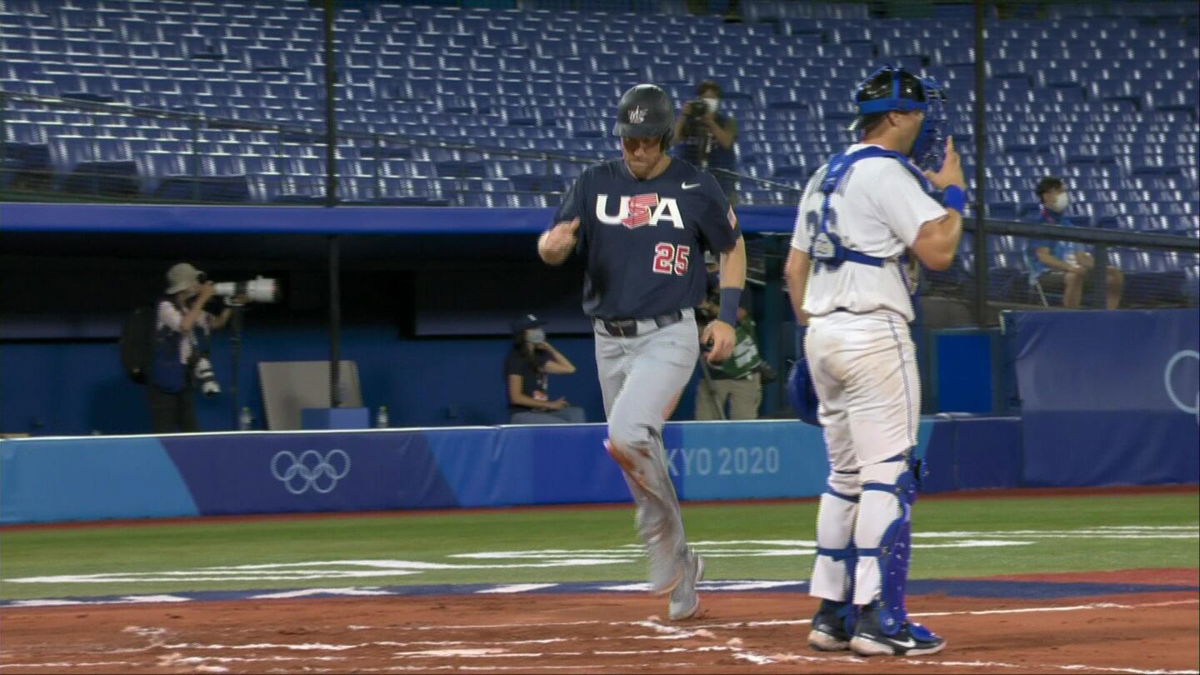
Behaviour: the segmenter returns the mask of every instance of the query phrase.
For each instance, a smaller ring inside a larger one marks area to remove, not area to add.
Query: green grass
[[[205,522],[114,527],[0,531],[0,597],[5,599],[165,592],[210,589],[250,589],[415,584],[614,580],[642,580],[645,564],[638,555],[626,555],[624,560],[589,566],[510,567],[511,560],[485,560],[450,556],[472,552],[558,549],[609,552],[636,543],[631,507],[593,510],[498,510],[461,513],[239,522]],[[913,577],[964,577],[1006,574],[1200,566],[1197,538],[1200,495],[1180,494],[1012,499],[928,500],[917,504]],[[313,579],[135,580],[100,583],[17,583],[10,580],[36,576],[185,571],[218,566],[315,562],[340,560],[398,560],[457,565],[493,565],[491,569],[435,569],[407,575]],[[763,504],[722,504],[684,505],[685,520],[691,541],[810,540],[814,538],[815,503]],[[701,545],[709,555],[708,578],[806,579],[810,574],[812,554],[746,555],[723,549],[788,549],[794,545]],[[1184,527],[1172,537],[1118,538],[1071,533],[1087,527]],[[996,538],[1034,543],[999,547],[928,548],[932,544]],[[1038,537],[1002,534],[1012,530],[1065,531],[1062,536]],[[960,537],[928,538],[920,535],[938,532],[971,532]]]

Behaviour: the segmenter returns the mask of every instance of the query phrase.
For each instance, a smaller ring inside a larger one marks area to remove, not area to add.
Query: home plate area
[[[909,613],[947,638],[949,647],[939,655],[904,659],[814,652],[805,643],[814,604],[802,583],[725,581],[703,583],[704,609],[697,619],[680,623],[665,621],[665,600],[647,595],[638,584],[545,584],[292,590],[271,592],[214,593],[12,602],[0,609],[4,635],[0,673],[113,672],[179,673],[298,672],[645,672],[802,673],[946,672],[994,673],[1053,672],[1158,674],[1197,673],[1199,628],[1197,570],[1136,570],[1131,571],[975,580],[914,580]]]

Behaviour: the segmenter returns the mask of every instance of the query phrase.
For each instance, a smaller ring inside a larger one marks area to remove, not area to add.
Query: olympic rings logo
[[[320,494],[327,494],[335,488],[338,482],[349,474],[351,467],[351,462],[347,453],[340,449],[332,449],[323,457],[319,451],[310,449],[303,452],[298,456],[290,451],[280,451],[271,458],[270,466],[272,475],[283,484],[291,494],[300,495],[310,490]]]
[[[1168,361],[1164,371],[1164,384],[1168,395],[1173,404],[1184,413],[1196,415],[1198,424],[1200,424],[1200,387],[1193,392],[1185,392],[1180,396],[1177,392],[1177,380],[1188,382],[1186,374],[1181,377],[1175,377],[1177,366],[1187,359],[1194,360],[1200,368],[1200,352],[1193,350],[1183,350],[1178,352]],[[1190,402],[1185,400],[1189,394],[1194,394],[1194,400]]]

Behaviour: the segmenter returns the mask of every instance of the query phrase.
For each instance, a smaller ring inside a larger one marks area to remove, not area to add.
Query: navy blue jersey
[[[675,158],[660,176],[642,181],[633,176],[621,158],[586,169],[569,190],[555,216],[555,223],[581,218],[576,252],[586,257],[582,310],[589,316],[608,319],[652,317],[701,304],[705,298],[706,278],[704,251],[727,252],[735,246],[740,233],[728,201],[713,176]]]

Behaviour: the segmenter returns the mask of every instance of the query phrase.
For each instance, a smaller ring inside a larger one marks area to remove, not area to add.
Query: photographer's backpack
[[[156,317],[156,312],[154,306],[146,305],[131,310],[124,321],[119,341],[122,363],[127,374],[133,382],[140,384],[148,384],[154,360]]]

